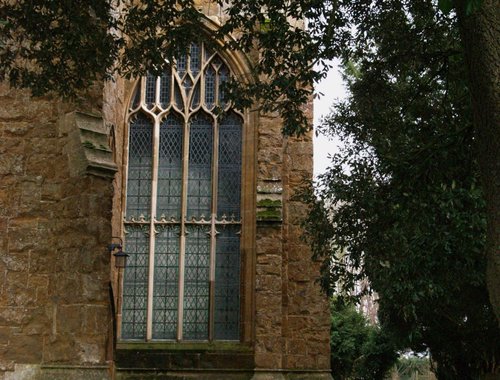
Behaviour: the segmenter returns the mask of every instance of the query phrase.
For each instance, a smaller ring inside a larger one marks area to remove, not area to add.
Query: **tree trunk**
[[[472,3],[472,0],[456,0],[456,7],[469,75],[473,112],[473,117],[477,143],[477,155],[480,168],[482,185],[487,206],[487,239],[486,244],[487,266],[487,285],[491,302],[496,316],[500,325],[500,3],[496,0],[483,0],[479,9],[467,15],[466,8],[468,3]]]

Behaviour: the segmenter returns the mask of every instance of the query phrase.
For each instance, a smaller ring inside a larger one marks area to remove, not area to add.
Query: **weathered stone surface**
[[[114,178],[100,178],[87,174],[112,173],[112,160],[121,168],[127,159],[125,117],[134,82],[118,78],[103,85],[97,84],[80,97],[78,106],[48,97],[33,99],[28,92],[10,89],[6,84],[0,84],[0,356],[0,378],[67,379],[103,379],[108,377],[107,363],[111,360],[112,331],[108,289],[109,279],[114,280],[116,297],[116,274],[110,266],[110,257],[105,248],[111,237],[122,235],[123,171],[119,171]],[[225,369],[224,379],[250,379],[256,366],[255,379],[327,379],[326,373],[314,371],[329,369],[329,324],[327,300],[314,282],[318,274],[318,264],[311,261],[309,248],[300,240],[300,222],[307,212],[303,204],[293,199],[298,187],[312,174],[312,141],[310,133],[300,139],[283,137],[281,133],[282,121],[275,115],[258,115],[254,113],[245,135],[245,185],[245,196],[244,222],[252,224],[242,232],[242,239],[252,240],[242,249],[244,281],[242,324],[245,342],[252,348],[242,353],[200,352],[117,352],[118,367],[134,360],[144,372],[118,370],[117,379],[178,378],[219,379],[221,374],[204,369]],[[221,10],[209,0],[198,0],[196,5],[215,21]],[[76,111],[103,115],[97,131],[95,127],[97,119],[73,113]],[[268,216],[256,222],[258,211]],[[185,371],[185,367],[196,367],[198,372]],[[147,370],[152,367],[162,369],[154,373]],[[249,58],[259,59],[257,51]],[[46,367],[52,362],[62,366]]]
[[[68,140],[67,144],[63,150],[67,156],[71,176],[75,177],[79,177],[86,174],[90,174],[106,178],[113,178],[117,168],[113,160],[112,152],[108,144],[108,139],[109,131],[104,124],[100,115],[95,115],[79,112],[70,112],[60,119],[59,128],[60,134],[68,136]]]
[[[12,360],[18,363],[40,363],[42,356],[43,341],[41,337],[36,335],[14,334],[11,338],[7,349],[3,357],[8,360]]]
[[[40,374],[40,370],[39,366],[35,365],[29,365],[15,364],[6,372],[4,376],[4,380],[32,380],[36,379]]]
[[[68,137],[57,132],[57,121],[74,106],[50,98],[32,99],[28,92],[10,89],[6,84],[0,84],[0,194],[0,293],[0,342],[2,362],[0,373],[3,378],[22,379],[35,379],[78,378],[73,376],[40,375],[40,364],[45,362],[102,364],[106,363],[107,333],[110,321],[108,304],[109,258],[104,248],[111,235],[110,220],[111,215],[112,189],[110,180],[95,180],[84,175],[77,178],[69,178],[68,157],[62,154]]]
[[[105,367],[76,367],[74,366],[46,367],[38,365],[24,365],[16,364],[9,367],[1,380],[69,380],[109,380],[110,376],[109,368]],[[2,370],[1,365],[0,370]]]
[[[286,380],[286,378],[284,374],[280,372],[257,372],[253,375],[252,380]]]

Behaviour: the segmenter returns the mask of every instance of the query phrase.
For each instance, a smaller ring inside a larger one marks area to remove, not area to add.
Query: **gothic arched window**
[[[192,43],[188,53],[178,57],[170,69],[158,77],[150,75],[141,79],[135,91],[128,113],[129,138],[124,221],[125,249],[130,256],[124,274],[122,300],[121,340],[169,340],[186,341],[239,340],[240,320],[240,262],[242,137],[243,117],[225,101],[222,85],[231,75],[229,68],[220,55],[210,50],[202,43]]]

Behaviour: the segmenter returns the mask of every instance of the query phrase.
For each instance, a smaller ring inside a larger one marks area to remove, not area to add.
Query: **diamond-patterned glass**
[[[125,339],[144,339],[146,336],[146,318],[147,300],[148,278],[148,259],[149,238],[142,226],[126,225],[125,250],[129,255],[124,273],[122,301],[122,337]]]
[[[182,182],[182,157],[183,135],[183,123],[181,117],[171,112],[160,126],[159,160],[158,173],[157,212],[157,218],[164,216],[167,220],[173,217],[177,220],[180,220],[181,204]]]
[[[199,44],[197,43],[192,43],[190,47],[190,70],[194,78],[199,73],[201,66],[201,49]]]
[[[140,94],[141,96],[140,86],[136,86],[136,88],[134,94],[132,98],[132,102],[131,109],[136,109],[140,104]]]
[[[212,196],[211,185],[212,187],[211,169],[213,150],[213,133],[212,118],[208,115],[203,113],[199,113],[191,120],[190,133],[188,183],[188,208],[187,215],[189,219],[193,217],[200,218],[201,214],[208,218],[211,213],[211,200]]]
[[[130,110],[143,109],[130,117],[130,124],[125,231],[125,251],[130,255],[123,282],[122,339],[146,340],[147,323],[151,323],[153,340],[176,340],[179,326],[184,340],[209,340],[209,326],[214,325],[214,340],[238,340],[240,327],[240,208],[243,119],[235,112],[231,111],[221,118],[216,129],[214,113],[200,110],[200,106],[212,111],[216,105],[226,108],[226,101],[222,86],[231,76],[230,70],[219,55],[211,51],[202,43],[192,43],[187,52],[176,59],[175,64],[158,77],[148,74],[144,86],[137,86],[131,102]],[[154,275],[152,282],[153,314],[147,320],[149,262],[153,256],[149,251],[154,238]],[[196,223],[204,218],[206,223],[212,218],[213,196],[217,197],[216,221],[227,220],[224,225],[216,222],[217,235],[213,236],[209,225]],[[153,225],[143,222],[151,219],[153,174],[157,177],[155,221]],[[210,257],[215,246],[215,278],[214,294],[210,294]],[[186,194],[187,218],[181,221],[182,193]],[[183,300],[179,299],[179,282],[181,269],[184,273]],[[218,164],[214,167],[214,152],[215,130],[217,135]],[[158,166],[153,168],[153,147],[158,147]],[[180,232],[186,229],[184,252],[181,252]],[[183,306],[183,320],[178,327],[179,301]],[[217,176],[217,194],[213,194],[213,175]],[[162,117],[158,126],[149,112]],[[183,173],[184,157],[187,157],[187,173]],[[184,268],[180,268],[180,255],[184,255]],[[188,152],[183,151],[186,138],[189,142]],[[159,128],[159,134],[155,135],[155,128]],[[185,117],[189,118],[187,126]]]
[[[208,62],[211,57],[213,56],[214,52],[205,45],[204,46],[203,48],[204,52],[204,58],[205,62]]]
[[[208,227],[196,226],[188,226],[187,231],[185,259],[184,300],[183,338],[187,340],[208,340],[209,311],[209,274],[210,252],[210,240]]]
[[[180,78],[184,78],[183,77],[186,72],[187,66],[187,55],[185,54],[183,54],[176,58],[176,64],[177,72]]]
[[[153,123],[143,114],[139,114],[130,122],[129,143],[129,155],[128,168],[127,191],[127,203],[126,216],[129,220],[133,217],[137,218],[142,215],[147,218],[150,216],[151,200],[152,158],[152,143]]]
[[[229,80],[229,70],[225,64],[223,64],[220,68],[218,74],[218,104],[223,108],[225,107],[227,103],[225,97],[226,99],[225,94],[222,85]]]
[[[233,112],[229,112],[221,121],[219,128],[219,154],[218,177],[217,211],[218,219],[224,215],[238,219],[240,215],[241,179],[242,135],[242,118]]]
[[[179,226],[156,226],[158,232],[155,245],[155,265],[154,280],[153,303],[153,339],[176,339],[177,334],[178,300],[179,260]]]
[[[154,105],[156,98],[155,100],[156,88],[156,77],[151,74],[148,74],[146,80],[146,84],[145,99],[148,109],[152,109]]]
[[[201,86],[200,85],[200,81],[198,81],[195,88],[192,99],[191,108],[192,109],[196,109],[200,104],[200,90]]]
[[[210,66],[206,69],[205,74],[205,104],[208,109],[212,109],[214,107],[215,103],[215,83],[216,75],[215,71],[213,67]]]
[[[164,110],[165,109],[169,106],[171,98],[171,72],[169,69],[167,72],[163,73],[160,79],[160,100],[161,106]]]
[[[220,228],[217,238],[215,278],[215,288],[214,337],[218,340],[239,340],[240,300],[240,241],[238,233],[240,226],[236,225],[228,225]]]
[[[184,103],[180,90],[179,86],[177,82],[175,82],[174,87],[174,100],[175,104],[179,110],[183,110],[184,108]]]

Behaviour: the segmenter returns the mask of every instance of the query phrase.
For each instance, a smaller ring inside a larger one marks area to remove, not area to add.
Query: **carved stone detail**
[[[108,139],[109,132],[100,116],[75,111],[67,114],[60,119],[59,126],[59,133],[67,136],[67,144],[63,151],[68,156],[70,173],[70,177],[76,177],[84,175],[90,175],[107,178],[113,178],[117,171],[117,167],[113,159],[113,153],[109,146]]]

